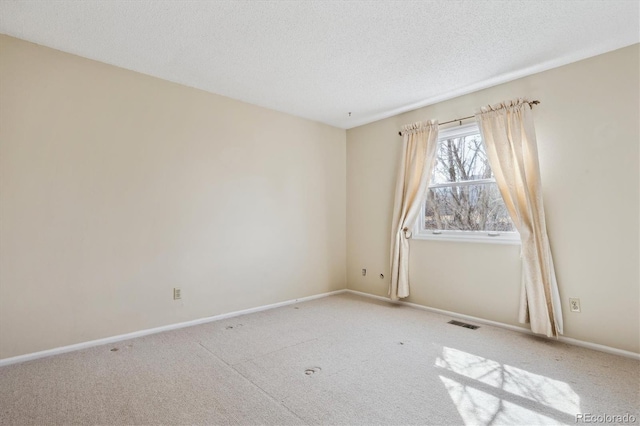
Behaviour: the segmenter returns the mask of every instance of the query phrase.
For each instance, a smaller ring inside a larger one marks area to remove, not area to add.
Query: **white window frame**
[[[518,232],[497,232],[475,231],[443,230],[428,230],[424,228],[424,218],[426,203],[426,197],[422,204],[420,212],[414,228],[412,238],[417,239],[439,241],[476,242],[484,243],[505,244],[520,244],[520,236]],[[458,126],[439,131],[438,144],[444,139],[467,136],[479,133],[477,122],[464,125]],[[455,186],[462,186],[496,182],[494,178],[484,179],[460,182]],[[449,184],[430,184],[428,190],[431,188],[446,187],[452,186]]]

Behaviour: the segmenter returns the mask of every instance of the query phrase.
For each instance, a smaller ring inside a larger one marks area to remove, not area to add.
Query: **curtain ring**
[[[402,230],[406,239],[410,239],[412,236],[412,232],[410,232],[408,227],[404,227]]]

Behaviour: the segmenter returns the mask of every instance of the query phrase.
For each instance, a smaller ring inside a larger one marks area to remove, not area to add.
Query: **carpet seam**
[[[261,391],[265,395],[279,406],[281,406],[304,424],[307,424],[303,419],[284,404],[278,400],[266,391],[260,386],[244,375],[230,364],[223,359],[218,356],[210,350],[200,342],[198,343],[201,347],[215,358],[223,363],[231,369],[246,381],[250,383]]]
[[[246,362],[250,362],[281,351],[292,348],[299,345],[317,340],[321,337],[317,337],[312,339],[311,339],[300,342],[287,346],[256,356],[252,358],[245,359],[241,361],[237,362],[233,364],[227,364],[232,367],[235,365],[238,365]]]

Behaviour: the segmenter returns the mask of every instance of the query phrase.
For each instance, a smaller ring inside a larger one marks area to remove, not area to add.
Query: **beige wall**
[[[430,118],[445,120],[470,114],[482,105],[521,96],[542,100],[535,112],[548,223],[565,315],[566,336],[639,352],[639,220],[640,214],[638,45],[545,72],[347,131],[342,130],[268,110],[0,35],[0,359],[46,349],[339,289],[345,287],[345,232],[347,236],[347,277],[349,288],[386,296],[390,218],[400,140],[396,133],[402,124]],[[516,325],[520,275],[518,246],[422,241],[412,241],[412,302]],[[568,312],[568,297],[580,297],[583,313]],[[172,287],[182,287],[183,300],[172,301]],[[359,274],[364,266],[370,271],[366,278]]]
[[[345,131],[56,51],[0,35],[0,358],[8,357],[345,288],[346,153]],[[172,287],[182,287],[183,300],[172,301]]]
[[[427,119],[447,120],[472,114],[480,106],[518,97],[538,98],[542,103],[534,109],[548,226],[563,306],[566,336],[640,353],[639,209],[639,103],[639,44],[349,130],[347,134],[347,276],[350,289],[386,296],[388,282],[390,225],[396,169],[401,147],[397,133],[401,125]],[[516,325],[521,273],[518,246],[414,240],[411,244],[411,266],[412,302],[504,323]],[[569,312],[568,297],[581,298],[582,313]],[[370,270],[366,277],[360,276],[361,267]],[[378,278],[380,272],[385,274],[385,281]]]

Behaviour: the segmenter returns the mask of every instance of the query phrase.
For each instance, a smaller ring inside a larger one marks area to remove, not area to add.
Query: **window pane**
[[[515,231],[496,183],[488,183],[486,184],[430,188],[428,193],[425,211],[424,224],[426,230],[490,231],[507,232]]]
[[[437,158],[431,183],[433,184],[491,178],[492,174],[485,151],[480,134],[476,133],[471,135],[440,139],[438,146]]]

